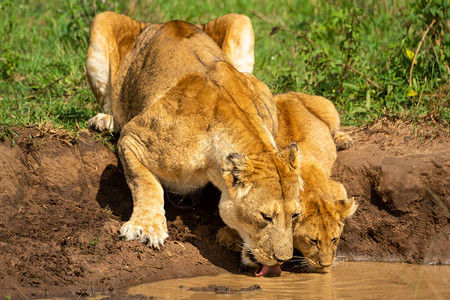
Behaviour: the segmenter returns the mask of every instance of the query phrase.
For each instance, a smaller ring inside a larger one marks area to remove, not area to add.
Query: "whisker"
[[[234,241],[234,244],[242,250],[243,248],[244,250],[244,246],[238,242]]]
[[[299,259],[306,260],[306,258],[302,256],[293,256],[293,258]]]

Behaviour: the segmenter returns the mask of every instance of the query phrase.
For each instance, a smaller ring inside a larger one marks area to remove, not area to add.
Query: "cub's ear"
[[[237,153],[231,153],[223,160],[223,175],[224,179],[229,191],[236,197],[242,197],[246,195],[249,191],[252,185],[251,182],[251,176],[254,170],[254,168],[251,162],[245,155]]]
[[[348,199],[337,200],[336,203],[336,209],[340,216],[342,221],[343,220],[352,215],[356,210],[358,206],[356,202],[354,197],[352,197]]]
[[[302,157],[300,151],[296,142],[293,142],[286,148],[280,152],[280,154],[295,170],[299,170],[301,165]]]

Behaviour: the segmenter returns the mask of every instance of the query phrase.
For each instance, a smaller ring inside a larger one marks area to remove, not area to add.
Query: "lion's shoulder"
[[[336,147],[333,139],[331,130],[339,124],[339,116],[333,104],[328,100],[322,97],[314,96],[296,92],[290,92],[283,94],[275,95],[274,97],[277,109],[279,129],[276,138],[277,145],[284,147],[288,145],[293,141],[296,141],[304,157],[314,158],[321,163],[330,176],[332,166],[336,158]]]

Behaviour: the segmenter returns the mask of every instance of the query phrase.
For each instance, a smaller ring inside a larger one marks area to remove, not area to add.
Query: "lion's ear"
[[[336,209],[340,216],[342,220],[352,215],[356,210],[358,206],[356,202],[354,197],[352,197],[348,199],[337,200],[336,203]]]
[[[296,142],[293,142],[286,148],[280,152],[280,154],[295,170],[299,170],[301,165],[302,160],[302,156]]]
[[[237,153],[231,153],[223,160],[223,175],[226,184],[230,192],[234,193],[236,197],[242,197],[247,194],[251,187],[251,176],[254,170],[253,166],[251,162],[245,155]]]

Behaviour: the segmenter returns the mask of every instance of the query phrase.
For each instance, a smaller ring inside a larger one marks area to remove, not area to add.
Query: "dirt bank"
[[[355,141],[354,148],[340,152],[333,172],[335,178],[343,182],[351,196],[356,196],[360,205],[356,215],[347,221],[340,245],[339,255],[352,260],[378,261],[441,264],[450,264],[450,229],[449,225],[450,189],[450,138],[444,135],[436,136],[436,131],[423,129],[413,134],[414,128],[403,123],[380,122],[364,130],[350,130]]]
[[[132,200],[120,165],[115,154],[99,142],[94,141],[91,133],[81,133],[77,142],[73,144],[63,137],[50,132],[41,135],[37,129],[19,129],[13,145],[11,141],[0,142],[0,209],[2,213],[0,224],[0,297],[11,295],[15,298],[50,296],[56,295],[73,297],[104,293],[115,295],[121,287],[167,278],[212,274],[223,272],[247,272],[239,263],[239,256],[219,247],[215,242],[215,231],[223,225],[218,215],[217,206],[219,194],[213,187],[183,200],[170,194],[166,206],[170,238],[162,250],[153,250],[140,243],[120,240],[117,233],[120,226],[131,214]],[[355,147],[339,153],[334,176],[344,183],[350,195],[357,197],[360,206],[354,217],[347,221],[339,253],[342,259],[363,260],[401,261],[416,263],[450,263],[448,213],[450,198],[450,139],[445,135],[434,136],[424,131],[422,140],[414,135],[410,127],[380,124],[364,129],[349,128],[356,142]],[[177,203],[187,209],[174,208],[169,202]],[[189,208],[194,201],[197,206]]]

